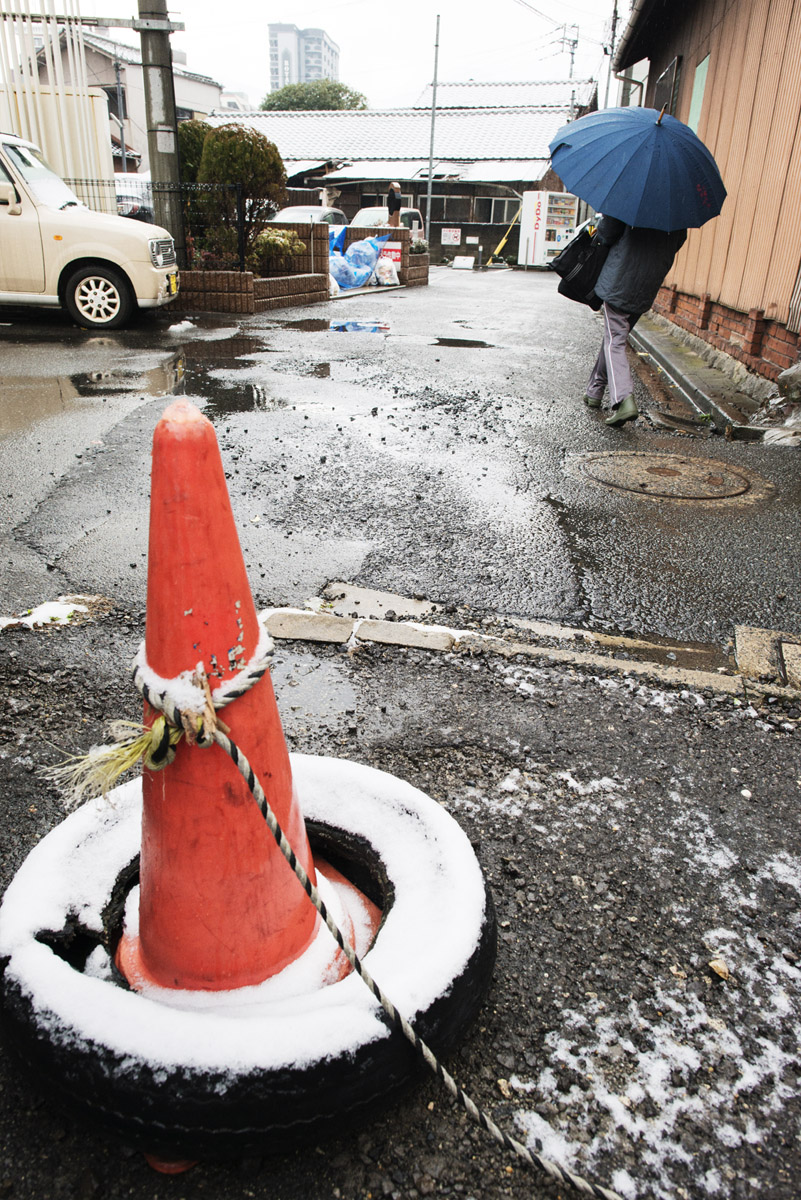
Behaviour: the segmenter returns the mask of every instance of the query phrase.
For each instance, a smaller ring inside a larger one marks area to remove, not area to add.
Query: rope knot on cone
[[[192,673],[185,672],[174,680],[163,680],[153,673],[147,662],[143,642],[133,663],[132,678],[137,689],[157,715],[150,725],[120,720],[109,724],[110,743],[93,747],[85,755],[69,756],[60,764],[43,772],[47,777],[67,791],[69,807],[106,795],[125,773],[141,764],[150,771],[159,772],[175,760],[177,746],[183,738],[190,745],[204,749],[215,745],[217,731],[228,734],[229,728],[219,715],[219,711],[250,691],[268,671],[274,643],[263,629],[255,655],[238,673],[212,692],[204,664],[198,663]]]

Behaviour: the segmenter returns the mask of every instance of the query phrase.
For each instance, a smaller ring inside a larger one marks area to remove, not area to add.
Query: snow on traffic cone
[[[220,746],[201,749],[180,740],[174,761],[157,773],[144,768],[138,937],[124,935],[118,962],[133,984],[149,981],[163,987],[208,990],[232,989],[261,982],[300,956],[315,936],[318,916],[273,839],[242,777]],[[145,654],[150,671],[169,680],[203,662],[212,690],[235,675],[255,654],[261,633],[238,539],[213,426],[193,404],[181,399],[166,409],[155,430],[153,446]],[[231,737],[249,760],[286,835],[311,878],[316,879],[303,818],[293,787],[289,760],[269,672],[254,687],[223,710]]]

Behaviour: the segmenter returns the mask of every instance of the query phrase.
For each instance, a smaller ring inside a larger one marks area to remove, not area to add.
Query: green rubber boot
[[[613,427],[621,425],[630,420],[636,419],[639,414],[639,411],[633,396],[630,394],[623,399],[618,407],[614,409],[611,416],[606,419],[606,424]]]

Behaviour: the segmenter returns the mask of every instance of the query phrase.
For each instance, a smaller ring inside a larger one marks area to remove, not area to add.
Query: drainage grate
[[[582,476],[606,487],[657,499],[708,501],[743,499],[750,501],[764,498],[773,488],[750,471],[709,460],[675,455],[626,451],[604,453],[581,456],[576,465]]]

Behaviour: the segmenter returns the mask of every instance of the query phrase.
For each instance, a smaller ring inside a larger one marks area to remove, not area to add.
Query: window
[[[471,197],[462,195],[441,195],[433,194],[431,205],[431,220],[439,222],[448,222],[467,223],[471,221]],[[421,204],[425,205],[427,198],[424,193],[421,197]],[[412,207],[412,201],[405,198],[404,202]]]
[[[689,115],[687,123],[694,133],[698,132],[709,63],[709,54],[696,66]]]
[[[122,95],[122,103],[123,113],[118,113],[118,92],[116,86],[103,86],[102,89],[107,96],[109,112],[110,116],[114,116],[119,117],[124,120],[128,117],[127,106],[126,92],[124,87],[120,88]]]
[[[360,206],[361,208],[374,207],[386,207],[387,197],[387,187],[380,193],[362,193]],[[401,193],[402,207],[415,207],[415,201],[412,194]]]
[[[681,63],[681,56],[676,56],[657,79],[654,94],[653,107],[660,111],[664,107],[669,114],[675,116],[675,112],[679,86]]]
[[[515,198],[497,197],[477,197],[475,201],[474,213],[476,222],[484,224],[510,224],[514,218],[520,206],[520,201]]]

